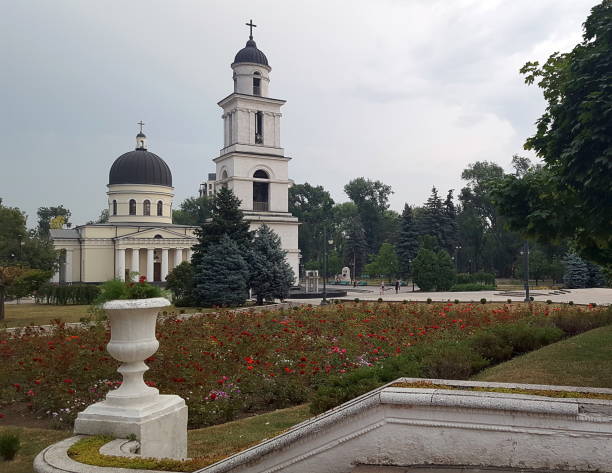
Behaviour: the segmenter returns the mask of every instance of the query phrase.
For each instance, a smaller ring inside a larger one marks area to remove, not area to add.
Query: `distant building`
[[[172,200],[174,196],[171,171],[162,158],[147,150],[146,137],[141,131],[137,136],[137,146],[135,150],[126,153],[117,158],[110,169],[107,195],[109,215],[108,223],[82,225],[72,229],[51,229],[50,234],[54,245],[62,254],[60,269],[53,277],[54,282],[70,283],[75,282],[97,283],[116,278],[124,280],[132,273],[146,276],[148,281],[165,281],[168,272],[183,261],[191,261],[191,247],[198,241],[194,234],[195,227],[172,224]]]

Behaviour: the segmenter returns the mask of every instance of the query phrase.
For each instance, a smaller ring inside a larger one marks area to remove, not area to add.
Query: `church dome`
[[[246,46],[237,53],[234,60],[234,64],[239,63],[253,63],[268,66],[268,61],[265,55],[262,51],[258,49],[254,40],[250,39],[246,42]]]
[[[172,187],[172,177],[170,169],[163,159],[143,148],[140,148],[126,153],[117,158],[110,169],[109,178],[109,185],[118,184],[134,184],[157,185]]]

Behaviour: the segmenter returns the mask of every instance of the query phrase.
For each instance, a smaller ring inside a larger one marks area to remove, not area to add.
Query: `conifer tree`
[[[222,235],[218,243],[212,243],[207,246],[205,252],[194,266],[193,280],[194,284],[193,294],[196,306],[234,306],[244,304],[248,296],[249,267],[237,243],[227,235]]]
[[[358,276],[362,271],[367,261],[368,247],[364,229],[359,215],[355,215],[350,222],[347,234],[346,242],[344,246],[344,261],[352,270],[354,279],[358,279]]]
[[[569,288],[586,288],[589,278],[589,271],[585,262],[575,253],[568,253],[564,259],[565,267],[565,272],[563,278],[565,286]]]
[[[588,275],[587,287],[594,287],[594,288],[606,286],[606,279],[601,267],[595,264],[588,261],[585,261],[587,267]]]
[[[419,247],[419,241],[418,234],[412,210],[406,203],[402,213],[400,225],[400,230],[397,247],[397,253],[399,260],[400,273],[405,276],[411,275],[412,269],[412,263],[416,257]]]
[[[431,194],[424,206],[422,215],[418,221],[418,232],[420,236],[428,235],[436,238],[439,245],[444,245],[444,234],[443,230],[444,220],[444,211],[443,204],[438,194],[437,189],[433,186]]]
[[[244,257],[252,238],[252,232],[249,231],[249,223],[243,219],[243,213],[240,209],[240,201],[234,194],[232,190],[222,187],[214,196],[211,203],[211,218],[200,226],[195,232],[199,241],[193,248],[194,252],[192,260],[196,271],[200,260],[207,252],[208,246],[219,243],[224,235],[228,236],[232,240],[236,243]]]
[[[458,243],[458,235],[457,212],[453,200],[453,191],[451,188],[448,192],[443,208],[443,223],[442,228],[443,240],[441,244],[452,256]]]
[[[436,290],[441,291],[449,291],[454,284],[456,279],[456,271],[452,259],[446,250],[441,250],[436,254],[437,260],[436,285]]]
[[[258,304],[263,304],[264,300],[285,299],[294,280],[294,274],[286,259],[286,252],[282,249],[280,237],[266,225],[262,225],[256,232],[249,253],[250,277],[250,286],[257,299]]]

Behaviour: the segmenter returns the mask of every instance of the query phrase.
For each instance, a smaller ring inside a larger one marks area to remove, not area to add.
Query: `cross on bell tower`
[[[250,30],[249,39],[252,40],[253,38],[253,33],[252,35],[253,29],[253,27],[257,27],[257,25],[253,24],[252,19],[248,22],[250,23],[245,23],[246,26],[249,26]]]

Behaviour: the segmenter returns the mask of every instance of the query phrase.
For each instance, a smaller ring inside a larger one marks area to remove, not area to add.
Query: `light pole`
[[[530,302],[529,285],[529,245],[527,241],[525,241],[523,251],[520,252],[523,256],[524,268],[524,279],[525,297],[524,302]]]
[[[333,244],[333,240],[328,241],[327,236],[327,229],[325,225],[323,230],[324,244],[324,259],[323,264],[324,262],[323,277],[323,298],[320,305],[328,305],[327,295],[326,282],[327,278],[328,256],[328,243],[329,245]]]
[[[458,245],[454,247],[455,251],[455,259],[454,257],[455,262],[455,266],[456,272],[459,272],[458,263],[458,254],[459,250],[463,247],[460,245]]]

